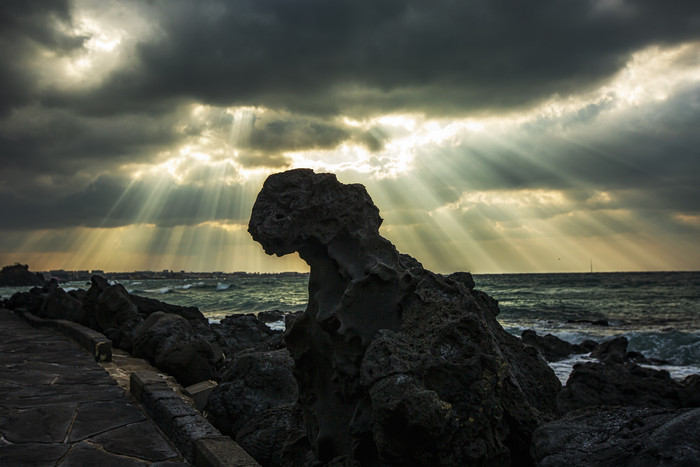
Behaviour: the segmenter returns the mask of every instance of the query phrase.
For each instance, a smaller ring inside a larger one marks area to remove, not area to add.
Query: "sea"
[[[476,287],[498,300],[500,309],[499,320],[505,330],[519,337],[524,329],[532,329],[541,335],[550,333],[571,343],[579,343],[586,339],[601,341],[623,335],[629,339],[628,350],[640,352],[649,358],[664,360],[669,364],[653,366],[667,371],[678,381],[691,374],[700,374],[700,272],[626,272],[622,273],[533,274],[474,274]],[[179,279],[125,280],[120,281],[129,292],[178,305],[198,307],[211,322],[217,322],[227,315],[273,310],[296,311],[305,309],[308,296],[308,274],[252,274],[224,279]],[[577,355],[564,360],[550,364],[562,382],[566,381],[575,362],[592,360],[589,355]],[[0,288],[0,297],[7,298],[15,292],[28,288]],[[66,290],[87,287],[84,282],[69,282],[61,285]]]

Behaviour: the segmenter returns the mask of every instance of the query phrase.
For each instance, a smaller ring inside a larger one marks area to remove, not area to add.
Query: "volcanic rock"
[[[566,358],[572,354],[582,354],[589,353],[600,345],[596,342],[591,340],[585,340],[579,344],[573,344],[563,340],[552,334],[547,334],[543,336],[539,336],[536,331],[527,329],[522,332],[521,337],[523,344],[533,347],[549,362],[555,362]]]
[[[157,367],[176,378],[178,382],[184,386],[188,386],[202,381],[216,378],[218,366],[224,357],[217,354],[209,343],[197,335],[187,320],[179,315],[162,312],[154,312],[144,321],[134,329],[132,353],[135,357],[145,358]]]
[[[278,349],[284,346],[282,339],[282,332],[273,330],[266,325],[253,314],[238,314],[227,316],[222,319],[219,324],[212,324],[211,327],[225,342],[225,346],[227,355],[232,356],[241,351],[247,349],[270,350]]]
[[[626,337],[621,336],[603,342],[591,352],[591,356],[598,359],[603,362],[610,363],[623,363],[627,355],[627,351],[628,341]]]
[[[654,407],[674,409],[700,406],[699,380],[688,377],[682,384],[673,380],[667,371],[643,367],[628,362],[623,364],[587,362],[582,364],[576,364],[565,386],[558,396],[557,401],[562,413],[593,406],[621,406]]]
[[[297,400],[297,385],[292,373],[293,361],[285,348],[280,350],[260,352],[244,352],[235,356],[229,364],[221,379],[223,382],[214,388],[208,399],[206,410],[212,423],[223,433],[235,438],[239,430],[250,421],[266,410],[292,404]],[[282,450],[281,437],[274,429],[266,435],[276,437],[278,443],[274,449]]]
[[[362,185],[343,185],[331,174],[314,174],[312,170],[300,169],[269,176],[258,196],[251,215],[249,231],[268,254],[285,255],[296,251],[310,266],[309,301],[305,312],[294,320],[285,335],[299,389],[299,404],[311,457],[319,462],[372,465],[502,465],[531,463],[528,446],[536,426],[556,416],[555,396],[561,385],[551,369],[537,356],[537,352],[506,332],[497,321],[498,303],[483,292],[475,291],[472,277],[467,272],[445,277],[426,270],[413,257],[402,254],[377,232],[383,219]],[[289,441],[300,447],[305,442],[297,439]]]
[[[603,466],[615,465],[626,466],[656,466],[660,465],[689,466],[697,465],[700,454],[700,409],[671,410],[656,408],[627,408],[594,409],[575,413],[542,426],[535,431],[533,442],[533,450],[538,466],[590,465]]]
[[[235,437],[235,441],[260,464],[267,467],[280,466],[283,448],[290,432],[301,428],[294,425],[295,421],[292,415],[292,403],[268,409],[246,422]]]
[[[64,319],[84,324],[85,320],[85,314],[83,310],[83,305],[80,299],[58,287],[58,283],[53,280],[47,284],[47,291],[37,315],[43,318],[60,319]]]
[[[138,314],[138,310],[136,306],[131,300],[129,295],[125,288],[120,284],[115,284],[107,287],[100,293],[95,302],[94,314],[94,318],[99,330],[112,340],[114,345],[127,351],[131,351],[131,346],[133,335],[133,329],[143,318]]]
[[[44,276],[40,273],[33,273],[28,270],[28,265],[17,264],[5,266],[0,271],[0,287],[14,287],[31,286],[33,285],[40,286],[44,284]]]

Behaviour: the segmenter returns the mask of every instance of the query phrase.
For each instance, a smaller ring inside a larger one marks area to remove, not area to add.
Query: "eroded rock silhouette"
[[[363,185],[342,185],[333,174],[316,174],[306,168],[270,175],[259,194],[250,218],[249,231],[269,254],[283,255],[296,252],[310,265],[309,300],[306,311],[294,320],[285,335],[299,389],[297,408],[301,413],[306,436],[289,436],[282,463],[295,464],[315,462],[372,465],[530,465],[529,445],[536,426],[556,416],[555,398],[561,383],[533,348],[523,346],[520,340],[504,331],[497,321],[497,301],[475,289],[471,274],[457,273],[447,277],[427,271],[416,259],[401,253],[378,232],[382,219]]]

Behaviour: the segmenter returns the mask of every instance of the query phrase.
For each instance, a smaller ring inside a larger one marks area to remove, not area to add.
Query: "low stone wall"
[[[231,467],[236,466],[245,467],[260,466],[257,462],[229,437],[223,435],[215,428],[194,408],[183,400],[165,381],[158,373],[147,371],[131,373],[129,391],[148,414],[188,461],[199,467]],[[112,342],[102,334],[79,324],[70,321],[57,319],[42,319],[26,311],[19,310],[15,312],[33,327],[54,329],[79,344],[93,355],[98,362],[110,362],[112,358]]]

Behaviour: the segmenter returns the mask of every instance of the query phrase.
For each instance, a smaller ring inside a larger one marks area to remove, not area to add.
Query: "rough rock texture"
[[[623,363],[627,355],[627,351],[628,341],[626,337],[621,336],[603,342],[591,352],[591,357],[596,358],[605,363]]]
[[[547,424],[537,429],[533,439],[533,451],[539,466],[577,466],[581,465],[600,466],[696,466],[700,457],[700,409],[690,409],[674,411],[656,408],[616,408],[607,410],[593,410],[579,412]]]
[[[271,350],[278,349],[284,346],[282,340],[282,331],[273,331],[253,314],[240,314],[238,315],[230,315],[221,320],[219,324],[215,324],[211,325],[214,331],[224,340],[228,355],[234,355],[239,352],[246,349]]]
[[[572,354],[581,354],[588,353],[595,349],[599,345],[595,341],[589,340],[585,340],[580,344],[572,344],[557,337],[551,334],[540,336],[533,330],[528,329],[522,332],[521,337],[523,344],[533,347],[549,362],[555,362],[566,358]]]
[[[362,185],[341,185],[332,174],[315,174],[310,170],[301,169],[269,176],[253,208],[248,230],[269,254],[285,255],[296,251],[311,266],[308,309],[293,321],[284,338],[294,361],[307,444],[312,450],[311,458],[326,463],[377,465],[506,465],[511,462],[528,463],[530,438],[537,425],[556,416],[555,397],[561,385],[552,371],[533,350],[503,330],[496,320],[497,302],[484,293],[473,290],[474,282],[467,272],[445,277],[426,271],[417,260],[401,253],[377,232],[382,218]],[[289,439],[287,444],[304,445],[301,439]]]
[[[623,364],[587,362],[575,366],[565,386],[558,396],[557,401],[562,413],[593,406],[622,406],[655,407],[674,409],[700,406],[700,378],[688,377],[680,383],[672,379],[667,371],[642,367],[632,363]]]
[[[184,386],[215,378],[217,374],[217,362],[221,357],[217,356],[210,344],[196,334],[187,320],[179,315],[162,312],[154,312],[145,321],[137,326],[133,333],[134,337],[132,354],[137,357],[145,358],[164,371],[173,376]]]
[[[54,279],[40,288],[34,288],[27,292],[14,294],[5,304],[11,309],[23,308],[43,318],[64,319],[75,321],[101,332],[113,341],[113,345],[145,359],[175,377],[182,385],[191,385],[204,380],[215,379],[224,360],[222,348],[226,345],[223,339],[209,327],[208,322],[197,308],[171,305],[148,298],[131,295],[119,284],[110,285],[102,276],[92,276],[89,291],[80,290],[65,292]]]
[[[82,301],[74,295],[64,291],[62,288],[58,287],[58,283],[52,280],[44,287],[47,291],[37,315],[43,318],[60,319],[65,319],[84,324],[85,318]]]
[[[35,285],[40,286],[44,284],[44,277],[39,273],[35,273],[29,272],[28,265],[24,265],[17,263],[19,264],[10,265],[3,267],[0,271],[0,286],[5,287],[13,287],[30,286]]]
[[[280,466],[282,450],[285,442],[291,431],[300,428],[294,425],[294,420],[292,416],[292,403],[282,406],[274,407],[266,410],[244,424],[235,437],[235,441],[260,464],[267,467]]]
[[[293,361],[286,349],[264,352],[245,352],[235,356],[222,376],[222,383],[215,388],[209,398],[205,409],[210,419],[221,432],[235,438],[240,429],[250,421],[266,410],[294,403],[297,398],[297,386],[292,371]],[[275,449],[281,450],[281,442]]]

